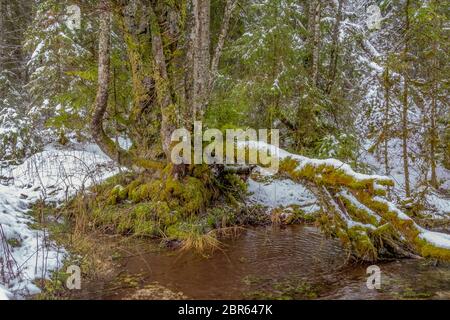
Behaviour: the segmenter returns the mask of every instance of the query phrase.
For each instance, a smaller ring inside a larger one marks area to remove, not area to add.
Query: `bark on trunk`
[[[433,90],[431,106],[430,125],[430,155],[431,177],[431,184],[434,188],[438,188],[438,181],[436,171],[436,152],[438,139],[437,135],[436,118],[436,91],[435,89],[436,85],[435,83]]]
[[[130,66],[132,85],[133,103],[129,118],[129,133],[130,137],[133,142],[133,150],[141,156],[155,158],[160,156],[161,150],[160,144],[159,119],[160,115],[154,97],[155,85],[152,76],[151,41],[149,28],[148,25],[149,11],[148,4],[138,5],[134,0],[127,5],[120,8],[120,15],[119,20],[125,43]]]
[[[193,6],[194,30],[192,39],[193,55],[193,78],[191,103],[192,105],[192,113],[194,121],[202,119],[208,100],[208,96],[210,68],[210,0],[193,0]]]
[[[387,65],[385,70],[384,77],[385,97],[384,120],[383,138],[384,144],[384,156],[385,174],[388,175],[390,174],[389,161],[388,147],[389,137],[389,121],[390,103],[389,98],[390,100],[390,87],[389,70]]]
[[[160,131],[162,143],[162,147],[168,161],[170,161],[171,155],[171,138],[172,132],[176,129],[177,119],[176,110],[172,100],[170,85],[170,81],[168,75],[166,62],[165,58],[160,26],[155,12],[155,8],[151,8],[150,11],[151,26],[152,46],[152,51],[154,62],[154,77],[156,84],[156,93],[159,106],[161,110],[161,127]]]
[[[337,68],[339,53],[339,38],[340,28],[343,16],[343,4],[344,0],[339,0],[338,5],[336,17],[336,21],[333,28],[332,39],[332,47],[330,57],[330,67],[328,84],[326,90],[327,93],[330,93],[333,85],[335,81],[337,73]]]
[[[111,44],[110,40],[111,24],[111,15],[107,0],[102,0],[99,7],[100,13],[99,40],[98,75],[98,85],[91,125],[91,131],[94,139],[102,151],[112,159],[116,160],[120,165],[135,169],[159,169],[163,166],[158,162],[147,159],[143,159],[136,157],[122,149],[107,135],[103,127],[103,121],[108,105],[108,92],[110,77],[110,50]]]
[[[436,170],[437,165],[436,162],[436,152],[438,145],[439,140],[437,127],[436,123],[437,111],[437,93],[438,95],[437,81],[435,77],[435,73],[438,68],[438,64],[437,57],[434,57],[433,61],[432,76],[433,80],[432,91],[431,112],[430,117],[430,156],[431,178],[431,184],[434,188],[438,188],[439,186]],[[435,40],[433,43],[433,50],[437,55],[438,49],[438,44]]]
[[[230,21],[232,14],[238,0],[227,0],[226,3],[222,23],[218,40],[212,60],[211,65],[211,69],[209,83],[209,91],[211,91],[216,77],[218,72],[219,61],[221,57],[226,37],[228,33]]]
[[[404,79],[402,117],[402,145],[403,161],[405,184],[405,192],[407,197],[410,197],[411,193],[410,187],[409,168],[408,141],[408,99],[409,95],[408,88],[409,84],[408,75],[408,69],[409,63],[407,62],[404,70],[403,79]],[[409,46],[409,25],[410,23],[409,18],[409,14],[410,0],[407,0],[405,6],[405,43],[403,55],[404,55],[404,59],[408,60]]]
[[[310,2],[309,9],[308,29],[309,33],[309,45],[311,53],[311,76],[312,80],[315,85],[317,84],[318,76],[319,63],[320,43],[320,29],[321,7],[322,5],[320,0],[313,0]]]

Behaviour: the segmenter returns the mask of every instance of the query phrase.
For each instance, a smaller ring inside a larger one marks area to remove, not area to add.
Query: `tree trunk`
[[[309,43],[311,63],[311,77],[314,84],[316,85],[317,83],[319,64],[320,42],[320,30],[321,4],[321,0],[310,0],[309,11],[308,27],[309,35]]]
[[[170,161],[171,155],[171,137],[172,133],[177,127],[177,115],[175,106],[172,100],[170,80],[168,74],[164,50],[161,30],[157,16],[155,12],[155,7],[150,9],[152,49],[154,64],[153,76],[156,84],[156,94],[161,113],[161,127],[160,131],[163,150],[166,156],[167,161]]]
[[[409,45],[409,31],[410,23],[409,16],[410,0],[407,0],[405,6],[405,42],[403,54],[403,58],[405,59],[405,63],[403,76],[404,80],[403,96],[402,119],[402,143],[403,161],[405,184],[405,189],[406,197],[410,197],[411,193],[410,186],[409,167],[408,144],[408,90],[409,83],[408,79],[409,65],[408,61]]]
[[[436,152],[438,145],[439,140],[437,127],[436,123],[437,111],[437,105],[438,85],[436,77],[436,73],[439,66],[437,56],[434,56],[431,71],[433,81],[432,88],[430,123],[430,156],[431,178],[431,185],[435,188],[439,187],[436,170]],[[435,55],[438,55],[439,45],[435,39],[433,42],[433,50]]]
[[[387,65],[384,74],[384,86],[385,90],[384,95],[385,100],[384,117],[383,142],[384,140],[384,158],[385,174],[388,175],[390,174],[389,161],[388,145],[389,139],[389,121],[390,103],[389,98],[390,100],[390,85],[389,72],[389,68]]]
[[[193,57],[193,66],[192,70],[193,74],[192,81],[191,109],[192,111],[193,121],[202,119],[208,100],[210,72],[210,0],[193,0],[193,18],[194,18],[192,39]]]
[[[98,80],[98,85],[94,108],[93,116],[91,122],[91,131],[94,139],[102,151],[112,159],[116,160],[120,165],[136,169],[161,169],[160,163],[147,159],[142,159],[134,156],[122,149],[105,133],[103,126],[103,121],[108,105],[108,92],[110,77],[110,57],[111,43],[110,39],[111,25],[111,15],[109,6],[107,0],[102,0],[99,5],[100,15],[99,38]]]
[[[178,3],[128,1],[125,5],[121,2],[116,2],[114,12],[119,13],[119,20],[123,32],[132,74],[133,105],[129,121],[133,148],[131,152],[124,151],[108,137],[103,128],[102,122],[107,109],[108,101],[109,65],[111,23],[109,10],[102,10],[100,19],[99,52],[99,68],[98,89],[91,128],[96,141],[105,153],[125,166],[147,167],[148,158],[155,158],[155,155],[145,151],[154,149],[156,135],[167,161],[170,161],[172,145],[171,134],[181,125],[192,124],[195,119],[201,120],[210,95],[210,87],[213,76],[211,70],[216,73],[228,30],[231,16],[236,0],[227,1],[217,46],[212,63],[210,65],[210,0],[192,0],[191,16],[187,18],[191,33],[190,37],[186,40],[179,35],[186,28],[183,18],[186,8]],[[190,121],[184,121],[185,101],[189,110]],[[100,8],[107,8],[108,1],[102,0]],[[159,129],[155,135],[155,128]]]
[[[336,21],[333,28],[332,39],[332,45],[330,57],[330,65],[329,78],[327,88],[325,92],[330,93],[333,85],[335,81],[337,73],[337,68],[339,53],[339,36],[341,23],[343,16],[343,10],[344,0],[339,0],[338,5],[336,17]]]
[[[160,112],[154,99],[155,91],[155,85],[152,76],[152,61],[150,29],[148,25],[149,9],[148,5],[143,4],[139,4],[135,1],[131,1],[127,6],[124,6],[119,9],[120,15],[119,20],[125,43],[130,66],[132,85],[133,103],[129,117],[129,134],[133,144],[132,148],[135,153],[142,157],[158,158],[161,154],[161,147],[159,127]]]
[[[212,60],[211,65],[211,69],[209,83],[209,91],[211,91],[213,86],[216,75],[217,75],[219,62],[223,49],[226,37],[229,29],[229,25],[232,14],[238,0],[227,0],[226,3],[222,23],[218,40]]]
[[[433,87],[432,100],[431,104],[430,125],[430,156],[431,178],[431,184],[434,188],[438,188],[438,181],[436,171],[436,152],[438,140],[437,132],[436,119],[436,84],[434,84]]]
[[[110,46],[111,16],[107,1],[106,0],[102,0],[99,6],[100,14],[99,37],[98,79],[98,87],[94,107],[94,112],[91,123],[91,129],[94,140],[99,145],[100,149],[112,159],[114,159],[120,164],[131,168],[132,164],[129,160],[106,134],[103,127],[103,119],[107,109],[108,103],[108,91],[110,76]]]

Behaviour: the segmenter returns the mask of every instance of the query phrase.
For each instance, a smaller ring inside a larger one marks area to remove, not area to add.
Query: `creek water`
[[[141,292],[139,298],[148,299],[161,298],[218,299],[450,299],[450,265],[437,264],[427,260],[399,260],[377,263],[381,270],[381,290],[368,290],[366,283],[367,277],[366,270],[369,264],[353,264],[346,261],[347,254],[336,240],[326,239],[315,226],[293,225],[284,227],[262,227],[246,229],[239,237],[223,241],[222,248],[207,258],[189,251],[185,251],[161,249],[156,243],[140,242],[126,248],[126,253],[117,258],[118,266],[113,276],[108,279],[88,282],[78,297],[96,299],[121,299],[136,298],[135,292]],[[175,294],[161,295],[161,289]]]

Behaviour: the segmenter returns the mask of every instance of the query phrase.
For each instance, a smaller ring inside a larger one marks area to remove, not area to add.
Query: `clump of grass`
[[[215,250],[220,249],[220,241],[218,240],[214,231],[211,231],[205,234],[199,233],[193,232],[187,233],[182,245],[181,250],[193,250],[207,256],[209,254],[214,252]]]

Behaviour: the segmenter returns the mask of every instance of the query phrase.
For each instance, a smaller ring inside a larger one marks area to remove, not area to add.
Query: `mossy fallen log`
[[[443,260],[450,260],[450,235],[426,230],[418,225],[413,219],[403,212],[393,203],[387,200],[387,188],[395,186],[393,180],[385,176],[361,174],[356,172],[348,165],[336,159],[317,160],[293,154],[272,145],[262,142],[251,141],[239,143],[238,147],[245,148],[247,152],[264,152],[272,157],[272,168],[274,160],[278,162],[279,170],[277,174],[285,176],[306,186],[315,194],[321,207],[321,213],[317,218],[317,222],[326,233],[339,238],[345,246],[349,248],[353,256],[359,259],[367,261],[374,261],[385,258],[402,257],[416,258],[421,257],[430,257]]]

